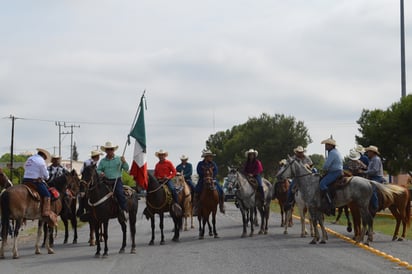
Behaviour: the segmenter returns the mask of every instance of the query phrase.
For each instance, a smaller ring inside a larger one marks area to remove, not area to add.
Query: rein
[[[113,196],[113,192],[110,192],[108,193],[103,197],[95,203],[91,203],[90,198],[88,200],[88,204],[93,207],[95,207],[101,204],[107,200],[112,196]]]
[[[153,189],[155,190],[147,191],[147,195],[148,194],[154,193],[161,189],[161,187],[166,183],[166,179],[164,182],[160,183],[160,184],[157,188]]]

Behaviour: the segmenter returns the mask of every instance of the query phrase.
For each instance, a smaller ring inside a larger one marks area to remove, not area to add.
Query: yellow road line
[[[362,243],[357,243],[352,239],[344,235],[329,228],[325,227],[326,231],[331,234],[347,242],[359,247],[372,253],[375,255],[379,256],[399,265],[399,266],[404,267],[409,270],[412,270],[412,266],[409,262],[405,261],[402,261],[402,260],[384,252]],[[300,220],[300,216],[292,215],[296,219]],[[306,223],[310,223],[309,222],[306,218],[305,221]]]

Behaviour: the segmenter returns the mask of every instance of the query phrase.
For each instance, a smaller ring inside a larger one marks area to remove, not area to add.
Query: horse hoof
[[[264,233],[261,229],[258,233],[260,235],[262,235]]]
[[[149,246],[153,246],[154,244],[153,240],[152,242],[151,240],[149,243]]]
[[[204,236],[198,236],[200,237],[197,239],[202,240],[204,239]]]
[[[49,249],[48,252],[48,254],[55,254],[54,250],[53,249]]]
[[[215,237],[213,238],[220,238],[217,234],[213,236]]]
[[[268,231],[264,231],[264,235],[267,235],[268,233]]]
[[[325,240],[321,240],[320,243],[321,244],[326,244],[326,241]]]
[[[405,238],[401,237],[396,240],[398,241],[403,241],[404,239]]]
[[[210,237],[214,236],[214,235],[211,231],[209,234]]]
[[[165,241],[161,241],[160,244],[161,245],[165,245]]]
[[[45,244],[43,244],[42,243],[41,248],[45,248]]]
[[[191,229],[194,229],[196,227],[193,225],[192,224]]]
[[[245,238],[246,237],[246,233],[242,233],[241,238]]]
[[[188,231],[188,228],[184,228],[184,231]]]
[[[102,257],[103,259],[108,257],[108,253],[104,253]]]
[[[136,254],[137,252],[136,253],[136,248],[132,248],[130,253],[132,254]]]
[[[72,244],[77,244],[77,240],[73,240]]]
[[[179,242],[179,238],[173,238],[172,241],[175,242]]]
[[[68,241],[66,240],[64,240],[63,244],[67,244]]]
[[[36,250],[35,253],[36,255],[40,255],[41,254],[40,250]]]
[[[19,256],[18,255],[14,255],[13,258],[14,259],[19,259]]]
[[[120,249],[119,252],[119,254],[124,254],[125,252],[125,250],[124,249]]]
[[[249,237],[253,237],[254,235],[255,234],[251,233],[250,232]]]
[[[305,234],[301,234],[300,236],[301,238],[305,238],[307,236]]]
[[[309,243],[312,244],[316,244],[316,242],[317,241],[313,240]]]

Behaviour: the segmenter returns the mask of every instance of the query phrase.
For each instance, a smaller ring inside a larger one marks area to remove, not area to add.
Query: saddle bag
[[[48,188],[48,189],[51,194],[51,200],[53,201],[57,200],[60,196],[60,194],[58,190],[54,187],[52,187]]]

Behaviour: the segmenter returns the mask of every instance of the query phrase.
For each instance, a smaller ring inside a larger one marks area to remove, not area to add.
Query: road
[[[207,237],[203,240],[198,240],[196,228],[182,233],[180,243],[172,243],[172,222],[169,217],[165,219],[166,246],[159,246],[158,220],[156,220],[156,240],[154,246],[147,246],[150,239],[150,223],[142,217],[144,202],[140,201],[137,228],[137,254],[118,254],[121,240],[120,228],[116,220],[111,220],[109,231],[109,258],[94,258],[95,248],[88,246],[88,228],[84,225],[79,231],[79,244],[61,244],[63,233],[59,231],[55,247],[55,254],[48,255],[44,248],[41,255],[34,255],[34,240],[26,240],[19,246],[20,258],[12,260],[10,246],[6,253],[6,259],[0,261],[0,273],[51,273],[55,274],[74,273],[213,273],[387,273],[401,273],[409,270],[388,259],[388,254],[412,264],[411,241],[392,242],[390,237],[377,233],[372,245],[376,250],[362,248],[329,233],[329,240],[327,244],[309,245],[310,238],[300,238],[300,226],[296,220],[288,235],[283,235],[283,230],[280,226],[280,217],[278,213],[271,213],[269,235],[257,235],[253,237],[240,238],[242,229],[239,210],[231,203],[227,203],[227,215],[218,214],[217,227],[220,238],[216,239]],[[343,226],[327,224],[329,228],[350,237]],[[383,256],[378,250],[385,252]],[[130,251],[129,245],[126,252]]]

